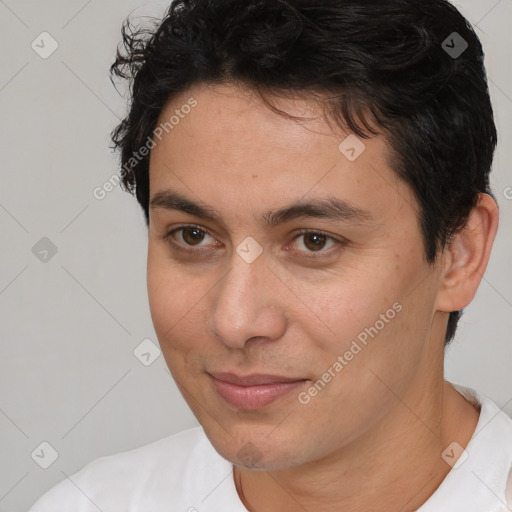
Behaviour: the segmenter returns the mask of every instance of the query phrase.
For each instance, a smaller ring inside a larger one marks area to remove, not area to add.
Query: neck
[[[234,478],[241,500],[250,512],[289,512],[303,509],[327,512],[342,510],[346,512],[390,512],[416,510],[429,498],[452,468],[441,458],[441,454],[454,440],[465,448],[471,438],[478,422],[479,412],[456,391],[442,376],[436,380],[438,384],[430,387],[425,382],[403,397],[397,397],[396,403],[382,421],[363,436],[325,458],[297,467],[276,471],[253,471],[234,467]],[[425,393],[425,389],[430,389],[431,393]]]

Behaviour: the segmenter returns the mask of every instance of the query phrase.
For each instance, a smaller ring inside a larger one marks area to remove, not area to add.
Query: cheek
[[[293,315],[310,347],[304,349],[316,358],[315,371],[326,372],[330,369],[336,374],[336,382],[331,389],[337,393],[346,393],[361,400],[365,400],[364,389],[371,396],[379,396],[378,390],[383,386],[374,375],[378,374],[385,381],[401,387],[401,379],[406,380],[412,377],[396,370],[416,367],[428,335],[435,295],[429,287],[429,278],[421,286],[414,289],[429,271],[414,263],[414,258],[398,266],[396,256],[392,253],[387,258],[382,254],[372,262],[368,261],[363,271],[353,268],[334,273],[328,278],[309,283],[297,279],[295,284],[308,308],[301,307],[305,313]],[[333,368],[339,355],[344,361]]]
[[[288,282],[295,295],[301,298],[301,301],[289,299],[295,305],[294,320],[300,324],[302,330],[318,349],[331,353],[342,353],[349,348],[352,340],[359,338],[364,341],[366,329],[377,324],[378,331],[387,329],[389,324],[397,317],[397,309],[401,306],[395,303],[400,300],[402,294],[399,275],[388,272],[387,276],[376,262],[364,268],[346,268],[332,272],[325,276],[311,281],[303,280],[300,275]],[[379,316],[384,314],[384,320]]]
[[[192,269],[171,260],[165,248],[150,242],[148,251],[147,270],[147,281],[149,304],[153,325],[165,358],[171,370],[177,370],[178,365],[185,365],[192,371],[197,365],[198,356],[204,353],[208,346],[207,324],[208,318],[209,299],[208,291],[212,289],[218,279],[212,272],[202,271],[196,268]]]
[[[187,322],[187,316],[193,311],[194,297],[193,290],[200,286],[193,277],[187,276],[179,266],[171,261],[162,248],[156,247],[150,242],[148,251],[147,272],[147,281],[149,305],[153,324],[161,345],[163,349],[177,344],[176,334],[180,331]]]

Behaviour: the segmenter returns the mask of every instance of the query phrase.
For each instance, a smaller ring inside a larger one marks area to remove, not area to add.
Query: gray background
[[[131,196],[116,187],[102,200],[94,199],[93,190],[103,185],[117,170],[117,157],[108,148],[110,131],[125,113],[125,101],[112,87],[107,72],[119,42],[121,21],[129,14],[161,16],[168,2],[141,4],[140,0],[82,0],[28,1],[0,0],[0,34],[2,63],[0,73],[0,137],[1,151],[0,226],[2,243],[0,254],[0,511],[23,512],[43,492],[96,457],[136,447],[197,424],[175,386],[160,355],[147,367],[132,352],[145,339],[156,341],[148,307],[145,274],[147,238],[141,210]],[[511,145],[504,142],[512,139],[512,0],[466,0],[455,3],[474,26],[484,45],[491,92],[500,139],[492,182],[501,208],[501,222],[491,261],[474,302],[463,315],[456,340],[445,358],[448,380],[481,390],[512,414],[512,345],[509,340],[512,324],[512,275],[510,271],[512,203]],[[44,60],[30,45],[45,30],[59,43],[56,51]],[[43,263],[31,249],[45,236],[58,248],[56,254]],[[39,444],[47,441],[59,455],[47,470],[39,466],[49,462],[52,451]]]

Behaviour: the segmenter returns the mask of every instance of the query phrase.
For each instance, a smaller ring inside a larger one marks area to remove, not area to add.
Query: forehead
[[[270,97],[272,104],[291,115],[306,118],[297,121],[275,113],[252,91],[232,85],[213,86],[205,84],[198,84],[170,99],[162,110],[158,122],[158,126],[168,125],[150,155],[150,193],[152,197],[163,189],[171,187],[190,195],[191,187],[196,195],[216,204],[247,206],[248,196],[253,199],[253,206],[261,205],[322,194],[334,195],[363,209],[376,211],[403,207],[404,201],[415,212],[415,200],[409,187],[398,178],[389,164],[390,152],[385,138],[381,136],[366,139],[358,138],[326,120],[322,106],[317,101],[303,97]]]
[[[274,112],[252,89],[232,84],[214,85],[200,83],[183,92],[170,98],[162,110],[158,121],[158,125],[164,125],[169,119],[174,118],[171,130],[174,135],[187,135],[187,129],[193,129],[198,144],[214,143],[220,147],[228,146],[233,150],[239,147],[240,151],[264,151],[265,147],[257,146],[257,142],[264,143],[270,148],[278,148],[282,153],[287,151],[298,154],[315,156],[324,151],[326,144],[337,149],[339,143],[351,134],[340,127],[325,115],[324,105],[307,93],[291,95],[265,93],[265,97],[278,109],[283,110],[283,115]],[[372,143],[385,159],[388,155],[388,147],[383,137],[377,137]],[[186,106],[192,102],[196,103],[192,109]]]

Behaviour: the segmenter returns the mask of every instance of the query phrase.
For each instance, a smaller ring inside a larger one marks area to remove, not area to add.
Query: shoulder
[[[512,496],[512,419],[491,399],[479,391],[458,385],[452,384],[460,393],[480,411],[478,423],[471,439],[465,448],[453,443],[447,447],[441,456],[452,468],[440,486],[418,512],[440,512],[458,510],[469,512],[512,510]]]
[[[132,510],[170,511],[169,505],[171,504],[184,511],[191,507],[197,497],[208,485],[212,472],[218,477],[221,472],[231,471],[231,465],[216,453],[201,427],[196,427],[159,440],[139,448],[117,454],[96,459],[79,471],[64,480],[41,497],[31,508],[29,512],[87,512],[101,510],[105,512],[112,512]]]

